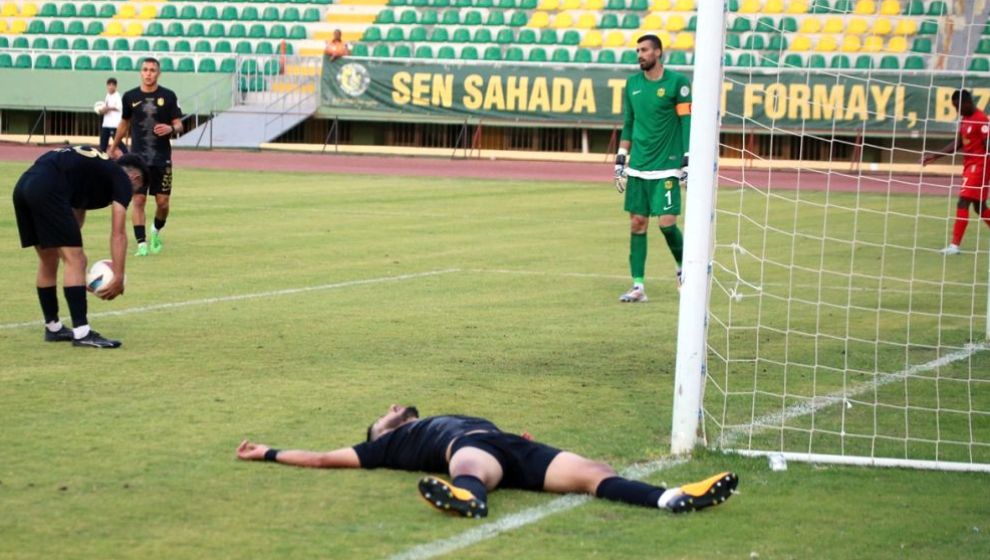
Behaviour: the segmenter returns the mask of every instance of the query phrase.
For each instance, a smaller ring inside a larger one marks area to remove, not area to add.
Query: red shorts
[[[960,192],[960,197],[976,200],[983,201],[987,200],[990,190],[987,186],[990,181],[990,167],[974,163],[970,164],[964,166],[962,188]]]

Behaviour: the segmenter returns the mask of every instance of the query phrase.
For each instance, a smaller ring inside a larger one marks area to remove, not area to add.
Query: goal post
[[[885,14],[743,14],[726,11],[727,1],[698,2],[689,177],[684,216],[685,238],[672,412],[671,453],[681,455],[699,446],[750,456],[779,455],[791,461],[990,472],[990,220],[982,219],[979,203],[961,204],[963,157],[950,155],[922,167],[923,155],[942,149],[965,123],[952,106],[953,92],[969,90],[978,109],[990,110],[990,4],[949,3],[946,12]],[[843,32],[814,32],[815,25],[842,21]],[[960,239],[960,253],[946,246]]]

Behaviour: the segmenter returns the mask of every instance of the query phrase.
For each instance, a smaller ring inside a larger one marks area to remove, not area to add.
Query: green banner
[[[468,62],[449,62],[351,58],[324,61],[322,81],[322,102],[326,110],[366,111],[396,117],[441,117],[502,122],[536,122],[566,124],[620,124],[622,119],[622,96],[626,78],[638,69],[634,67]],[[872,71],[794,70],[774,71],[755,69],[745,70],[732,69],[725,72],[722,95],[723,128],[740,129],[745,124],[758,134],[772,127],[792,130],[887,134],[934,132],[952,133],[956,117],[950,102],[951,93],[962,86],[972,91],[979,107],[985,108],[990,100],[990,75],[950,73]]]

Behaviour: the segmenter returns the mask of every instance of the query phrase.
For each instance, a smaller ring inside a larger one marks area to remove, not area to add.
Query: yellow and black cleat
[[[717,505],[725,501],[734,494],[738,485],[738,476],[731,472],[723,472],[707,479],[697,482],[684,485],[679,488],[680,494],[675,496],[666,504],[672,513],[682,513],[694,511]]]
[[[441,479],[429,476],[420,479],[418,487],[420,494],[431,506],[440,511],[465,517],[474,518],[486,517],[488,512],[486,503],[478,499],[468,490],[456,487]]]

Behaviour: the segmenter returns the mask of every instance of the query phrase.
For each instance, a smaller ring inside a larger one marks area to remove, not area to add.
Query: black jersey
[[[485,430],[492,432],[501,432],[496,425],[486,419],[457,415],[446,415],[425,418],[406,424],[374,441],[361,443],[353,447],[359,458],[361,468],[372,469],[380,467],[412,471],[443,472],[447,470],[446,451],[451,442],[458,437],[472,431]]]
[[[52,181],[52,188],[66,189],[72,209],[94,209],[103,208],[116,201],[127,208],[133,196],[133,186],[126,172],[103,152],[90,146],[74,146],[62,148],[46,153],[36,160],[31,170],[43,173],[49,173],[58,178]]]
[[[140,155],[152,166],[165,166],[171,163],[171,145],[169,136],[157,136],[153,129],[158,124],[171,125],[173,120],[182,117],[176,94],[167,88],[159,86],[154,92],[144,92],[138,87],[126,92],[123,96],[122,118],[130,121],[131,151]]]

